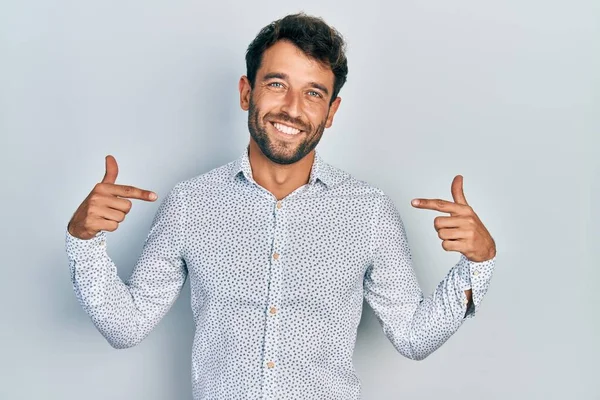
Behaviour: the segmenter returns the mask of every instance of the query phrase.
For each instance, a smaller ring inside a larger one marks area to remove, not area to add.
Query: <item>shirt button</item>
[[[271,369],[274,368],[275,365],[274,362],[270,361],[267,363],[267,367]]]
[[[478,276],[479,275],[479,271],[477,270],[476,269],[473,273],[474,276]]]
[[[275,315],[277,311],[278,310],[274,307],[270,307],[269,312],[271,315]]]
[[[468,305],[469,302],[468,299],[464,299],[466,300],[463,300],[463,303],[466,305]]]
[[[274,259],[277,260],[279,259],[279,255],[278,253],[274,253],[273,256]]]
[[[277,201],[276,207],[279,209],[281,209],[282,205],[281,201]]]

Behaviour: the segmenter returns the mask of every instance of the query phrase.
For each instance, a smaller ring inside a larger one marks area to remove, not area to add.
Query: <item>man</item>
[[[381,191],[324,162],[315,150],[325,128],[330,128],[341,101],[338,95],[348,72],[342,36],[319,19],[297,13],[267,25],[251,43],[246,54],[247,74],[239,82],[241,108],[248,111],[249,144],[239,159],[197,177],[178,183],[161,203],[129,282],[123,283],[106,251],[106,231],[115,231],[133,205],[129,199],[156,200],[155,193],[115,183],[118,171],[115,158],[107,156],[105,176],[78,208],[67,227],[66,242],[75,294],[98,329],[115,349],[134,346],[149,334],[175,301],[188,275],[191,283],[191,304],[196,327],[192,356],[192,384],[194,399],[359,399],[361,387],[351,361],[364,298],[371,305],[389,340],[402,355],[419,361],[441,346],[477,309],[487,289],[495,261],[495,242],[465,199],[460,175],[452,183],[453,202],[422,198],[416,207],[450,213],[434,220],[444,250],[461,252],[461,258],[429,297],[424,298],[413,271],[411,256],[403,223],[391,199]]]

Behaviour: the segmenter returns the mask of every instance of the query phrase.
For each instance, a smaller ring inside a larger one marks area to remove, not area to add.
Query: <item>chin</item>
[[[264,155],[268,158],[268,159],[275,163],[283,165],[289,165],[294,163],[300,160],[302,158],[296,158],[296,154],[289,155],[285,154],[285,155],[280,154],[271,152],[269,152]]]

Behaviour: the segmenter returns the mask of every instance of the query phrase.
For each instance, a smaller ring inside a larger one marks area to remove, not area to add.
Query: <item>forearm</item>
[[[80,304],[99,331],[114,348],[125,348],[133,346],[141,341],[151,328],[151,324],[147,316],[136,303],[135,298],[132,293],[132,289],[121,280],[117,273],[117,268],[106,252],[104,235],[83,242],[67,235],[67,251],[73,289]]]
[[[84,310],[89,316],[100,333],[104,336],[111,346],[118,348],[125,348],[133,346],[141,341],[143,334],[142,329],[144,317],[140,310],[136,306],[128,286],[124,284],[117,274],[115,264],[106,256],[101,258],[80,261],[70,260],[70,265],[73,289],[80,304]]]
[[[460,277],[456,269],[452,269],[447,275],[437,286],[431,295],[423,299],[417,306],[410,322],[409,336],[407,340],[411,353],[411,358],[419,360],[424,359],[440,347],[455,333],[465,320],[470,308],[472,300],[472,289],[464,290]]]
[[[392,296],[386,292],[369,291],[366,295],[381,323],[386,335],[400,353],[411,359],[420,360],[425,358],[437,349],[453,335],[466,319],[473,316],[478,305],[486,292],[493,266],[493,261],[485,263],[471,263],[462,256],[460,262],[449,271],[445,278],[439,283],[431,295],[424,299],[416,283],[410,288],[405,288],[401,296]],[[473,280],[467,278],[475,273]]]

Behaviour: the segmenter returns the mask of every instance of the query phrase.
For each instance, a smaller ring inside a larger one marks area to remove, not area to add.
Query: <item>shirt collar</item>
[[[308,183],[312,185],[318,180],[324,183],[328,188],[334,183],[335,179],[332,168],[324,162],[316,148],[315,150],[315,155],[313,164],[311,170],[309,181]],[[250,165],[248,152],[249,150],[249,146],[247,146],[238,159],[234,161],[231,173],[231,180],[235,179],[241,172],[249,180],[253,180],[251,167]]]

